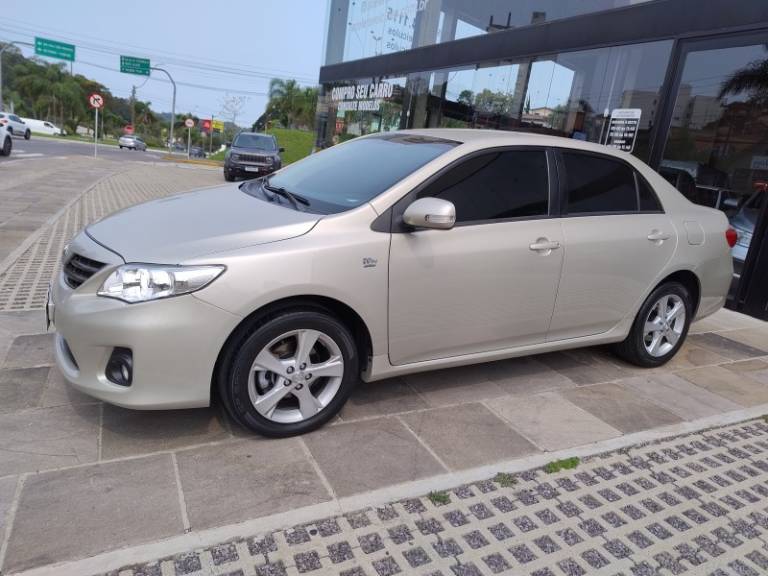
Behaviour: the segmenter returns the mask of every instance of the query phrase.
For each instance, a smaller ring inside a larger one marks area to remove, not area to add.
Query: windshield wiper
[[[263,186],[266,190],[284,197],[290,201],[296,210],[300,210],[298,204],[300,203],[306,206],[310,205],[310,201],[300,195],[290,192],[283,187],[273,186],[269,184],[269,179],[264,179]]]

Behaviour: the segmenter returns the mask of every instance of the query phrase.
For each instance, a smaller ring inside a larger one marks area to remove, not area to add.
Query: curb
[[[554,460],[576,456],[582,458],[687,435],[751,420],[768,413],[768,403],[706,418],[626,435],[577,447],[499,462],[458,472],[445,473],[429,478],[399,484],[365,493],[324,502],[231,525],[191,532],[159,541],[107,552],[88,558],[54,564],[8,574],[12,576],[80,576],[109,572],[127,566],[169,557],[193,549],[206,548],[222,542],[287,528],[322,518],[342,515],[346,513],[411,497],[420,496],[432,491],[444,490],[493,477],[499,471],[514,473],[540,467]]]
[[[169,155],[162,156],[162,160],[170,161],[178,163],[187,164],[194,164],[215,167],[223,167],[223,162],[219,161],[199,159],[192,159],[180,158]]]

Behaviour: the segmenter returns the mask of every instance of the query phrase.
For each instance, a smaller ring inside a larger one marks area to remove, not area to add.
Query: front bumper
[[[75,290],[67,285],[60,273],[51,290],[52,321],[56,328],[55,347],[56,362],[67,381],[78,390],[107,402],[128,408],[147,409],[166,409],[209,406],[212,377],[216,360],[223,344],[241,319],[192,295],[187,295],[138,304],[129,304],[113,299],[96,296],[96,291],[117,263],[113,261]],[[133,375],[131,386],[120,386],[109,381],[105,373],[108,360],[116,347],[131,349],[133,357]],[[83,245],[92,242],[81,234],[71,250],[82,253]]]
[[[229,161],[225,166],[225,168],[231,175],[244,175],[248,174],[254,176],[270,174],[278,169],[280,165],[254,164]]]

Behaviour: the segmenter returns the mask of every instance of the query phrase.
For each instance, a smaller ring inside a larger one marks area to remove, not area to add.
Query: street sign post
[[[187,156],[190,160],[191,140],[191,130],[193,126],[194,128],[195,122],[193,118],[187,118],[184,123],[188,130],[188,139]]]
[[[39,37],[35,37],[35,54],[39,56],[45,56],[69,61],[71,62],[75,60],[75,45]]]
[[[150,76],[150,59],[121,55],[120,57],[120,71],[124,73],[147,76]]]
[[[88,99],[89,106],[95,110],[94,137],[94,157],[97,157],[98,153],[98,129],[99,113],[99,109],[103,107],[104,103],[103,96],[97,93],[92,93]]]

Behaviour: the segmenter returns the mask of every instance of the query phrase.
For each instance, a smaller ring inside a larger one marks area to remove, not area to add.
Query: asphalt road
[[[5,162],[37,158],[38,159],[47,157],[60,159],[64,157],[81,156],[94,156],[94,144],[76,141],[37,137],[33,134],[31,140],[24,140],[20,138],[13,138],[13,150],[10,157],[0,157],[0,165]],[[166,152],[152,151],[134,151],[126,149],[120,149],[115,146],[99,144],[98,149],[98,155],[111,160],[128,161],[158,161]]]

